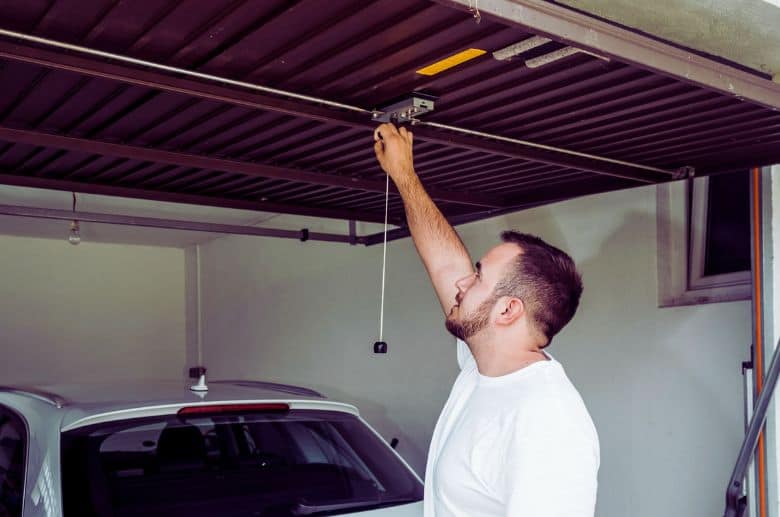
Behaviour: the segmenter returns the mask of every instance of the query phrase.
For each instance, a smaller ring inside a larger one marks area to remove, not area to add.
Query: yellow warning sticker
[[[470,48],[441,60],[416,71],[417,74],[432,76],[470,60],[485,54],[487,51],[480,49]]]

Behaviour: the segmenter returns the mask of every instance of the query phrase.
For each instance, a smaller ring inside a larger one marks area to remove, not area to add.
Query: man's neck
[[[469,346],[475,358],[480,374],[490,377],[498,377],[518,371],[530,365],[540,361],[548,360],[547,356],[540,349],[539,345],[530,339],[524,339],[516,336],[512,337],[508,336],[494,336],[477,336],[469,341]]]

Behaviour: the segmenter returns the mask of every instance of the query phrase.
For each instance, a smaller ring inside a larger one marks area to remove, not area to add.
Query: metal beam
[[[299,231],[225,224],[142,217],[126,215],[61,210],[9,205],[0,205],[0,215],[60,220],[77,220],[81,222],[89,222],[118,225],[192,231],[227,234],[247,235],[294,239],[301,240],[304,231]],[[306,240],[347,243],[352,243],[354,238],[349,235],[342,235],[308,231],[306,235]],[[355,237],[354,241],[361,243],[363,238]]]
[[[0,140],[10,142],[38,146],[45,146],[79,152],[188,167],[236,173],[252,177],[261,177],[301,182],[310,184],[340,187],[371,192],[384,193],[386,189],[385,181],[374,181],[322,173],[305,172],[297,169],[224,159],[115,143],[57,135],[49,133],[0,126]],[[461,204],[485,207],[498,207],[505,206],[503,200],[474,194],[451,192],[433,188],[430,194],[433,199]]]
[[[433,0],[438,3],[472,13],[476,4],[480,13],[510,22],[538,34],[627,63],[742,100],[747,100],[774,110],[780,109],[780,84],[764,78],[627,30],[550,2],[539,0],[480,0],[476,2],[469,0]]]
[[[0,41],[0,58],[8,59],[120,82],[249,108],[276,112],[347,127],[373,129],[376,125],[366,114],[354,111],[366,111],[358,108],[351,111],[328,108],[313,103],[290,100],[253,91],[247,91],[184,78],[95,59]],[[506,143],[464,134],[453,137],[454,133],[427,128],[419,128],[416,132],[419,139],[436,143],[552,164],[613,176],[634,178],[638,183],[648,183],[648,175],[653,182],[654,174],[642,166],[618,165],[593,157],[586,159],[574,156],[567,150],[542,149],[521,143]],[[208,76],[203,78],[231,82],[231,80]],[[172,67],[157,65],[165,70]],[[128,57],[124,60],[135,61]]]
[[[353,219],[369,222],[380,223],[384,222],[383,214],[370,213],[352,210],[343,210],[291,205],[265,201],[250,201],[216,197],[150,190],[102,184],[93,184],[73,181],[0,173],[0,184],[102,195],[195,205],[289,214],[336,219]],[[401,224],[402,220],[398,218],[391,218],[391,224]]]

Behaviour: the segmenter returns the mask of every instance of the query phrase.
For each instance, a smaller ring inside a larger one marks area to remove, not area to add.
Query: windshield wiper
[[[300,501],[291,508],[292,515],[315,515],[319,513],[358,509],[363,510],[369,510],[384,507],[416,502],[421,499],[409,498],[394,498],[394,499],[354,501],[338,503],[324,504],[307,504]]]

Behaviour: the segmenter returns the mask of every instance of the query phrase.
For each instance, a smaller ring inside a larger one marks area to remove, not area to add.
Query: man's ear
[[[510,325],[525,315],[525,307],[523,302],[520,298],[505,296],[507,297],[501,297],[496,305],[498,312],[496,319],[496,324],[501,325]]]

